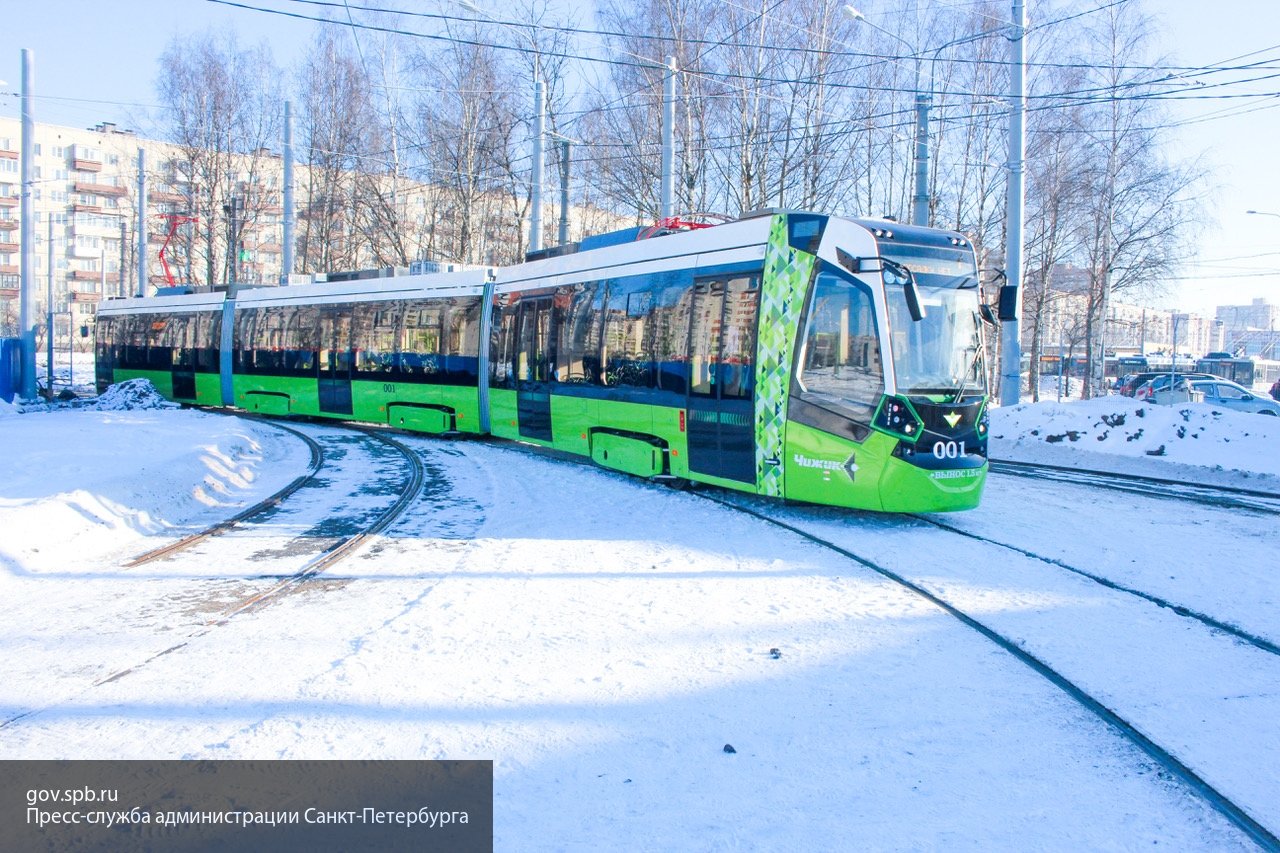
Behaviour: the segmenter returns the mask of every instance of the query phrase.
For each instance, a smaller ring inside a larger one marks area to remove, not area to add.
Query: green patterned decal
[[[758,333],[758,352],[756,370],[755,435],[757,483],[758,494],[780,497],[783,493],[784,434],[795,344],[803,302],[816,260],[815,256],[790,248],[786,215],[775,215],[773,219],[765,255]]]

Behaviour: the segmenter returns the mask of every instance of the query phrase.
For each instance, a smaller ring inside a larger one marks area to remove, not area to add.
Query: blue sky
[[[212,27],[233,26],[245,44],[267,40],[279,64],[288,65],[306,49],[315,24],[199,0],[43,0],[9,0],[0,16],[0,81],[0,115],[17,116],[21,72],[20,49],[32,49],[35,63],[36,119],[86,128],[106,119],[146,134],[151,130],[147,107],[154,104],[158,56],[174,37]],[[1280,213],[1280,170],[1271,153],[1280,137],[1280,100],[1274,107],[1238,115],[1214,115],[1240,108],[1239,101],[1182,101],[1169,104],[1180,119],[1199,120],[1172,131],[1175,151],[1182,156],[1203,156],[1212,173],[1213,190],[1205,195],[1205,226],[1197,235],[1201,265],[1185,269],[1174,295],[1162,304],[1182,310],[1209,311],[1213,305],[1242,303],[1259,296],[1280,304],[1280,217],[1246,215],[1247,208]],[[1275,0],[1219,0],[1211,5],[1189,0],[1149,0],[1145,7],[1157,17],[1163,50],[1179,65],[1206,65],[1264,50],[1280,64],[1280,29],[1275,27]],[[279,0],[261,4],[315,13]],[[1034,26],[1038,0],[1027,0],[1028,15]],[[1280,91],[1280,79],[1259,85],[1258,90]],[[430,11],[438,4],[420,3],[417,8]],[[478,6],[498,8],[497,2],[478,2]],[[457,12],[456,4],[444,2],[444,7]],[[1277,272],[1259,277],[1260,269]]]

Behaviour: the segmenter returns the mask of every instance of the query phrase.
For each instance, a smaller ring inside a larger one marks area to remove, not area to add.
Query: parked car
[[[1134,395],[1136,399],[1163,403],[1167,401],[1158,398],[1157,395],[1169,388],[1171,375],[1166,372],[1155,375],[1152,379],[1145,382],[1136,389]],[[1174,373],[1172,377],[1175,389],[1180,383],[1201,380],[1212,380],[1218,378],[1210,374],[1202,373]]]
[[[1204,402],[1244,412],[1254,412],[1274,416],[1280,416],[1280,402],[1258,395],[1238,384],[1227,380],[1217,379],[1213,380],[1192,381],[1192,390],[1203,393]]]
[[[1117,389],[1119,393],[1125,396],[1133,397],[1138,387],[1151,380],[1161,375],[1166,375],[1159,372],[1141,372],[1143,373],[1128,374],[1122,378],[1122,380]]]

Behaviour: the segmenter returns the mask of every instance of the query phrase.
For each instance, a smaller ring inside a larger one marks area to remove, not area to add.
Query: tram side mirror
[[[837,248],[837,261],[848,271],[855,274],[881,272],[883,268],[880,258],[873,258],[853,257],[842,249]]]
[[[1019,320],[1017,308],[1018,287],[1006,284],[1000,288],[998,299],[998,319],[1002,321]]]
[[[981,303],[979,311],[982,321],[991,326],[998,326],[998,321],[997,314],[990,304],[985,303]]]

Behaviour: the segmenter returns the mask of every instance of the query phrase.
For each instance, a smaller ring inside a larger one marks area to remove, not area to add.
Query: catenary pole
[[[147,185],[145,169],[145,151],[142,147],[137,150],[137,168],[138,172],[137,195],[137,256],[136,260],[137,274],[137,283],[136,296],[141,297],[146,296],[147,278],[147,253],[148,241],[146,221],[147,201]]]
[[[535,83],[535,113],[531,184],[531,207],[529,251],[534,252],[542,249],[542,202],[545,158],[544,151],[546,95],[545,83],[539,78]]]
[[[127,225],[123,217],[121,217],[120,224],[120,254],[118,270],[117,295],[124,298],[128,293],[126,285],[127,273],[126,253],[127,251]]]
[[[1011,315],[1002,317],[1001,347],[1002,361],[1000,389],[1000,403],[1010,407],[1019,403],[1021,375],[1020,318],[1022,313],[1023,223],[1025,136],[1025,45],[1026,15],[1023,0],[1014,0],[1012,5],[1010,114],[1007,201],[1006,287],[1012,288]]]
[[[295,252],[294,198],[293,122],[291,101],[286,101],[284,105],[284,146],[283,159],[284,177],[283,200],[283,266],[281,284],[288,284],[288,276],[294,272]]]
[[[23,399],[35,400],[37,394],[35,368],[36,363],[34,319],[36,282],[34,276],[34,202],[33,185],[34,119],[32,106],[34,81],[34,63],[32,51],[24,48],[21,52],[21,160],[20,239],[21,243],[20,262],[21,291],[19,311],[19,325],[21,360],[21,395]]]
[[[915,189],[913,201],[912,224],[927,227],[930,219],[929,162],[929,116],[931,95],[921,90],[921,59],[917,57],[917,63],[915,75],[917,92],[915,98],[916,115],[915,174]]]
[[[662,135],[661,213],[661,218],[669,218],[675,215],[674,200],[674,130],[675,108],[675,88],[677,69],[676,59],[668,56],[667,69],[664,79]]]
[[[558,242],[561,246],[568,244],[569,222],[570,176],[570,158],[571,144],[568,139],[562,139],[560,143],[561,157],[561,192]]]
[[[48,399],[53,400],[54,354],[54,288],[55,270],[54,217],[50,210],[47,226],[47,259],[48,263],[46,305],[46,392]]]

